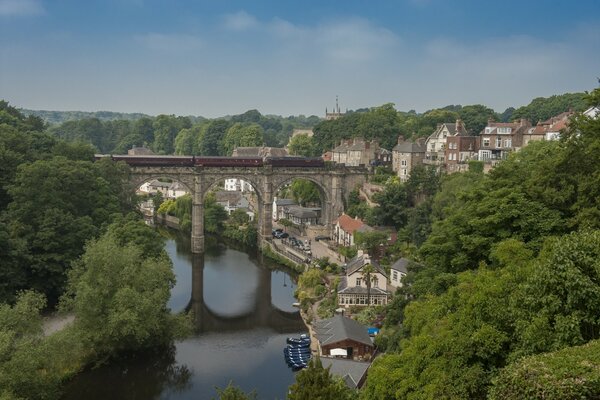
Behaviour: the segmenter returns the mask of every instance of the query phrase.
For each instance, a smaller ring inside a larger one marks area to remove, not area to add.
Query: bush
[[[598,398],[600,394],[600,340],[596,340],[585,345],[576,347],[570,347],[559,351],[524,358],[505,367],[493,381],[493,385],[490,392],[490,400],[533,399],[557,400],[562,399],[583,399]]]

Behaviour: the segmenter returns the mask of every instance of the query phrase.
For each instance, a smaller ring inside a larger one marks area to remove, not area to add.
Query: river
[[[303,333],[305,329],[297,309],[293,308],[295,284],[289,274],[270,261],[249,252],[242,251],[208,237],[205,255],[192,255],[188,238],[177,234],[166,241],[166,249],[173,262],[177,282],[171,293],[169,306],[173,312],[192,308],[196,317],[197,335],[175,343],[171,350],[137,355],[82,373],[66,386],[64,400],[87,399],[208,399],[217,398],[215,387],[225,388],[230,381],[245,391],[256,390],[259,399],[284,399],[289,385],[294,382],[294,373],[287,367],[282,354],[286,337]]]

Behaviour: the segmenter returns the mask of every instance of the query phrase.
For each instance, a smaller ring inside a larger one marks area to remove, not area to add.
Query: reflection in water
[[[306,329],[297,310],[292,307],[295,284],[285,271],[275,269],[277,265],[254,254],[240,251],[207,236],[205,255],[191,255],[188,237],[180,236],[167,240],[166,249],[173,262],[178,284],[173,288],[169,306],[175,312],[186,309],[193,309],[198,332],[196,336],[176,343],[174,348],[122,360],[79,375],[67,388],[65,399],[150,399],[154,398],[183,399],[210,399],[216,396],[215,386],[224,387],[231,381],[247,392],[256,389],[260,399],[285,399],[288,386],[294,381],[294,374],[286,365],[281,352],[287,336],[297,335]]]
[[[164,392],[177,393],[184,393],[192,387],[190,381],[192,373],[186,365],[176,365],[176,346],[171,346],[154,351],[123,358],[113,362],[109,366],[105,366],[82,373],[67,386],[65,395],[63,399],[67,400],[94,399],[110,399],[115,400],[124,399],[151,399],[160,397]]]

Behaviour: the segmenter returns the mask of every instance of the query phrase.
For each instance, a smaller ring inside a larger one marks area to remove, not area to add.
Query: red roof
[[[353,218],[345,214],[342,214],[336,221],[345,232],[349,233],[353,233],[362,226],[364,225],[364,224],[362,220]]]

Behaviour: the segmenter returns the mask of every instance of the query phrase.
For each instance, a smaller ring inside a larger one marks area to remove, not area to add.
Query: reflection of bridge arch
[[[365,183],[368,171],[365,167],[347,167],[340,165],[317,167],[274,167],[270,165],[265,165],[261,167],[190,167],[165,165],[161,166],[149,166],[137,165],[132,163],[131,168],[130,182],[138,187],[147,180],[159,177],[166,177],[180,182],[189,189],[192,195],[192,252],[199,253],[204,252],[204,210],[203,203],[205,194],[216,182],[228,178],[238,178],[249,182],[255,190],[258,200],[258,214],[257,218],[260,240],[267,240],[271,239],[272,221],[272,207],[274,191],[287,182],[296,178],[309,180],[316,183],[325,199],[322,208],[322,220],[327,229],[332,229],[333,220],[344,210],[344,202],[357,184]]]
[[[304,324],[298,311],[292,312],[285,312],[273,306],[271,302],[271,271],[265,268],[260,268],[259,284],[256,290],[255,300],[252,311],[248,313],[231,317],[219,315],[207,307],[204,300],[204,254],[193,254],[192,261],[192,295],[187,308],[193,310],[196,326],[199,332],[216,331],[228,331],[245,330],[260,327],[269,327],[280,333],[291,332],[296,332],[304,329]]]

